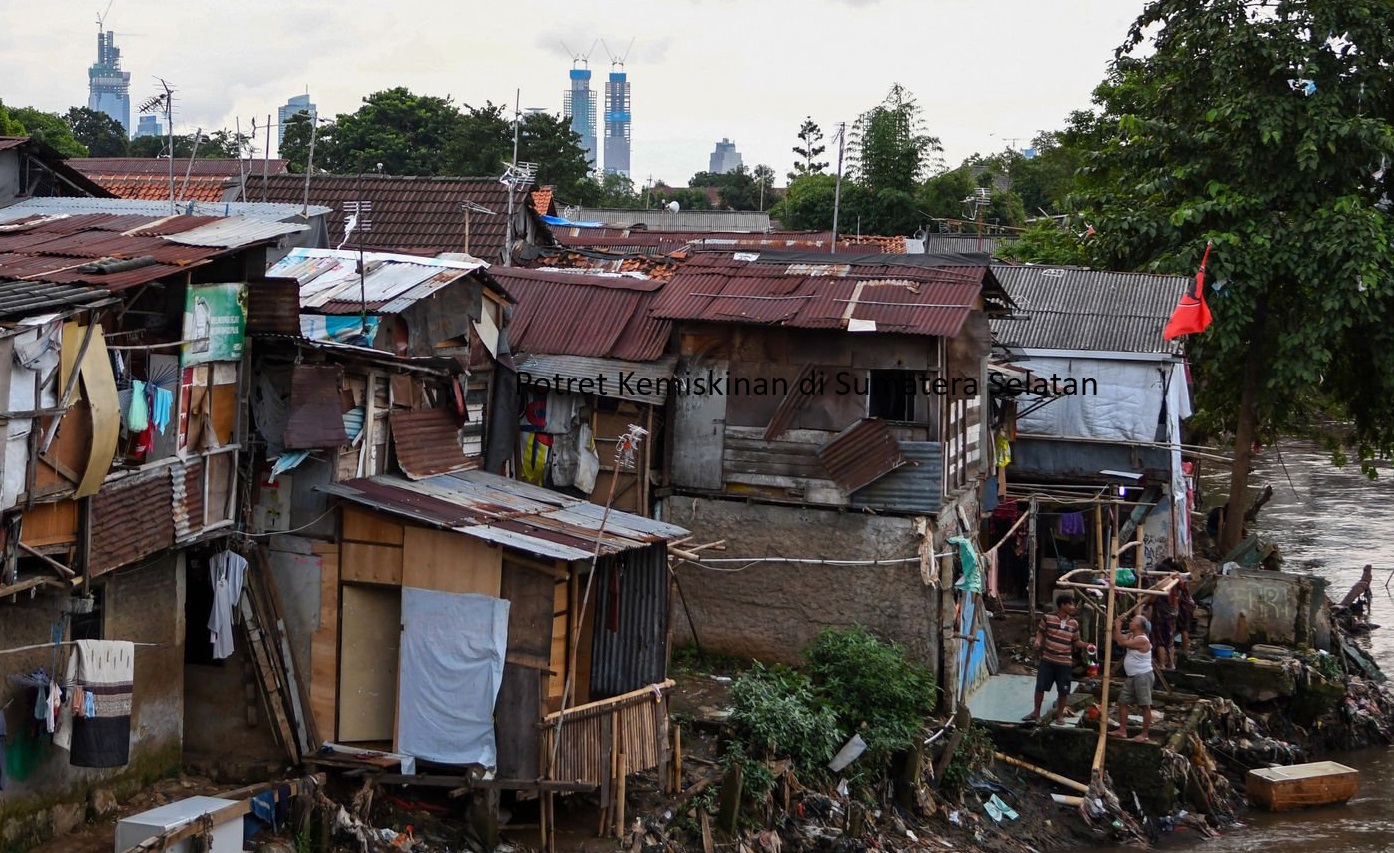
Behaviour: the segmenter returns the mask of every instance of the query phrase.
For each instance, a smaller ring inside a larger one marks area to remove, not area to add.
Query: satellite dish
[[[677,201],[671,201],[667,206],[668,210],[673,213],[677,213],[681,207]]]

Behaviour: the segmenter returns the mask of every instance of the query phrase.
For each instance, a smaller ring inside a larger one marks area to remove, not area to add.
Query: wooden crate
[[[1357,770],[1335,762],[1324,761],[1297,765],[1251,770],[1247,776],[1246,787],[1248,798],[1252,803],[1272,811],[1280,811],[1311,806],[1330,805],[1344,803],[1354,795],[1358,787],[1359,775]]]

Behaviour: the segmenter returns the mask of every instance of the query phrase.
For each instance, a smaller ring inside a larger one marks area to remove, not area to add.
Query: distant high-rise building
[[[626,73],[614,68],[622,68],[623,64],[616,62],[611,68],[605,90],[604,150],[604,172],[609,173],[618,173],[628,177],[630,173],[631,135],[631,104],[630,87]]]
[[[709,159],[709,172],[716,174],[724,174],[732,172],[742,165],[742,156],[736,149],[735,144],[726,138],[715,144],[715,148]]]
[[[143,114],[138,117],[138,124],[134,136],[137,138],[148,136],[164,137],[166,131],[161,121],[159,116],[151,114]]]
[[[597,164],[597,149],[596,94],[590,87],[591,71],[586,67],[573,67],[570,71],[570,88],[564,92],[563,113],[570,117],[570,129],[581,137],[581,147],[585,150],[588,163],[593,169]]]
[[[120,49],[114,45],[115,32],[99,29],[97,61],[89,68],[89,109],[102,112],[119,122],[127,134],[131,133],[129,87],[131,74],[120,69]]]
[[[308,93],[290,97],[284,106],[278,107],[278,119],[276,137],[278,154],[283,140],[285,126],[290,119],[301,112],[307,113],[313,121],[317,116],[317,106],[311,102]]]

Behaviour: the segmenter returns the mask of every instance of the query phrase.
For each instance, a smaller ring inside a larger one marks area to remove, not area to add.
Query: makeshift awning
[[[540,487],[475,469],[415,481],[392,475],[381,475],[317,487],[319,491],[421,524],[454,531],[547,558],[570,561],[589,560],[595,555],[597,540],[601,557],[681,538],[690,532],[677,526],[612,509],[601,530],[604,507]]]

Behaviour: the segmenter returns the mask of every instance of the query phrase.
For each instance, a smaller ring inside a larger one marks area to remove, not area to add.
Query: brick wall
[[[0,705],[12,700],[4,712],[8,731],[7,750],[24,750],[29,757],[21,779],[11,774],[0,802],[0,851],[10,853],[71,830],[89,816],[89,810],[103,811],[155,778],[175,773],[179,767],[183,730],[183,659],[185,579],[182,556],[169,556],[153,562],[109,573],[97,582],[104,590],[103,638],[155,644],[136,648],[130,763],[124,768],[99,769],[71,767],[68,753],[55,748],[45,732],[32,736],[27,731],[32,713],[28,691],[0,681]],[[62,596],[46,592],[31,599],[0,603],[0,650],[49,642]],[[0,674],[27,673],[40,666],[53,671],[55,656],[51,648],[0,656]],[[57,656],[59,674],[65,673],[70,646],[64,646]]]

